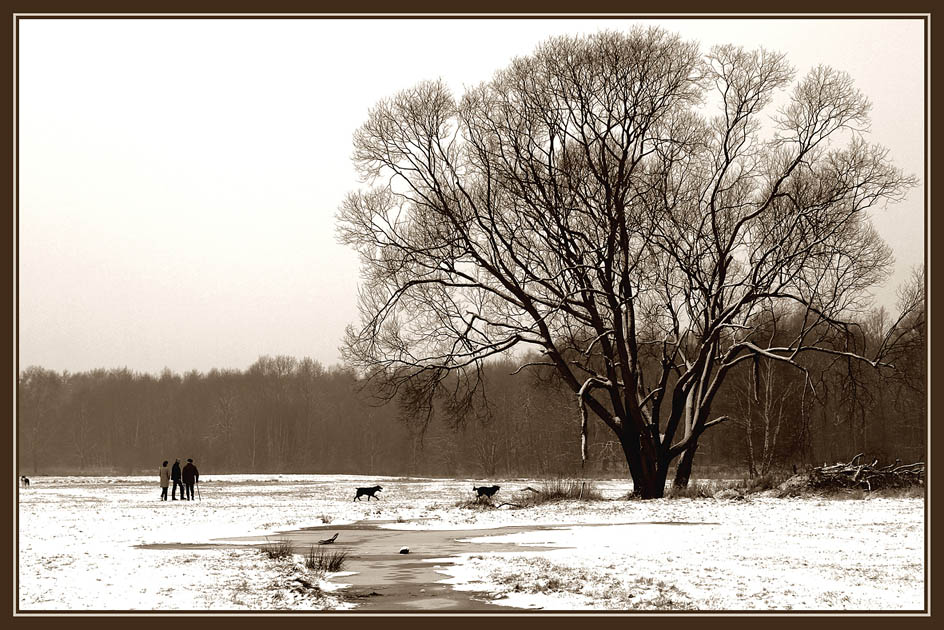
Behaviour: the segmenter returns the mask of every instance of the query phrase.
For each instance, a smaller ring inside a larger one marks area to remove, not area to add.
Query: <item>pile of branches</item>
[[[878,468],[878,458],[870,464],[862,464],[858,462],[864,454],[860,453],[847,463],[812,468],[809,473],[808,486],[815,489],[830,489],[859,488],[871,491],[884,488],[900,488],[910,486],[923,485],[925,476],[925,464],[921,462],[910,464],[902,464],[898,458],[893,464]]]

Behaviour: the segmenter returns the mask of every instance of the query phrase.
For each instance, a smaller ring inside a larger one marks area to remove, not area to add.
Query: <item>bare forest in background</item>
[[[404,413],[400,400],[381,405],[353,371],[281,356],[262,357],[246,370],[148,374],[116,369],[64,374],[33,366],[20,373],[17,396],[18,463],[21,474],[152,473],[164,459],[193,457],[204,475],[231,473],[312,473],[488,477],[564,475],[626,477],[628,470],[622,450],[603,423],[589,423],[589,460],[581,466],[579,411],[575,397],[548,367],[511,375],[527,359],[490,361],[483,367],[484,386],[461,411],[450,406],[448,396],[437,402],[431,421]],[[895,368],[872,366],[843,356],[811,355],[803,359],[810,379],[790,365],[762,359],[739,367],[717,400],[718,410],[734,420],[705,435],[695,463],[695,476],[750,476],[846,459],[862,451],[868,459],[917,461],[924,458],[926,417],[926,342],[923,309],[911,313],[884,359]],[[886,313],[879,309],[858,328],[857,341],[866,349],[890,343],[876,333],[888,326]],[[790,336],[790,317],[768,322],[770,335]]]

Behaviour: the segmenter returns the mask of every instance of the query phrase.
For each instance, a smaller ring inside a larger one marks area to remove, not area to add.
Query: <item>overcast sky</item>
[[[19,368],[33,365],[72,371],[118,366],[146,372],[247,368],[260,354],[309,356],[327,365],[336,363],[344,327],[356,319],[357,257],[335,242],[334,213],[346,192],[360,185],[350,163],[352,134],[376,101],[421,80],[443,77],[458,95],[551,35],[657,23],[703,44],[729,43],[784,51],[800,75],[821,62],[849,72],[873,103],[871,140],[888,146],[896,164],[923,179],[923,22],[917,20],[26,20],[19,21]],[[924,256],[923,186],[912,191],[905,202],[876,213],[875,223],[897,255],[895,275],[876,297],[892,306],[895,287]]]

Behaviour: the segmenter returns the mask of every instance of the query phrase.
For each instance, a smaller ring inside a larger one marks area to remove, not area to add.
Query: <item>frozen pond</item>
[[[345,594],[365,600],[359,608],[367,610],[454,609],[468,610],[495,609],[494,605],[474,596],[471,591],[454,589],[442,583],[443,568],[454,566],[462,554],[538,552],[567,548],[541,541],[520,543],[499,538],[521,533],[535,534],[567,529],[567,526],[540,527],[527,525],[495,528],[462,530],[448,529],[390,529],[400,524],[393,521],[363,521],[347,525],[314,527],[279,533],[271,538],[245,537],[240,542],[262,544],[267,538],[290,542],[296,554],[304,555],[314,545],[336,533],[340,536],[327,550],[349,553],[344,569],[352,575],[338,576],[335,580],[352,585]],[[632,523],[611,525],[603,524],[593,525],[598,535],[607,536],[612,529],[630,525],[661,528],[676,526],[719,525],[715,523]],[[399,554],[399,549],[406,547],[408,555]]]

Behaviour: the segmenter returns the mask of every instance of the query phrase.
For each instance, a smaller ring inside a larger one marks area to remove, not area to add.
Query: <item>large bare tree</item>
[[[870,105],[845,73],[819,66],[791,87],[794,73],[781,54],[722,45],[702,56],[697,45],[657,28],[551,39],[457,100],[441,80],[421,83],[377,104],[354,137],[354,160],[367,186],[348,195],[339,211],[339,238],[362,254],[361,323],[347,332],[345,359],[415,402],[426,401],[446,382],[460,398],[478,390],[481,361],[522,346],[539,351],[541,359],[527,363],[551,365],[574,393],[586,447],[586,420],[591,413],[613,431],[623,448],[638,495],[660,498],[672,463],[679,458],[675,483],[686,485],[701,434],[726,418],[711,416],[711,404],[731,367],[758,356],[802,367],[800,355],[813,350],[859,357],[856,350],[818,332],[825,328],[841,331],[865,302],[867,289],[885,276],[892,256],[865,216],[868,208],[900,198],[914,181],[889,163],[885,149],[865,142]],[[803,325],[792,343],[770,346],[754,327],[760,313],[789,305],[799,310]],[[777,95],[785,102],[771,115],[766,114]]]

